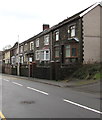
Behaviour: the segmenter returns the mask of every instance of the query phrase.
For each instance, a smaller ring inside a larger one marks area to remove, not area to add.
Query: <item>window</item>
[[[56,37],[56,41],[60,40],[59,39],[59,32],[58,31],[55,33]]]
[[[16,62],[15,56],[12,56],[11,59],[11,63],[13,64],[17,63]]]
[[[34,42],[30,42],[30,50],[33,50],[34,48]]]
[[[23,64],[23,56],[21,56],[20,59],[20,63]]]
[[[39,47],[39,39],[40,38],[36,39],[36,47]]]
[[[47,36],[44,36],[44,45],[49,45],[49,35],[45,35]]]
[[[55,58],[59,58],[59,47],[55,47]]]
[[[28,58],[26,54],[24,54],[24,62],[28,62]]]
[[[66,58],[71,57],[77,57],[78,55],[78,46],[76,45],[68,45],[66,46],[65,47],[65,56]]]
[[[23,53],[23,46],[20,46],[20,53]]]
[[[42,61],[46,61],[50,60],[50,51],[48,50],[41,50],[40,53],[40,60]]]
[[[45,61],[51,60],[50,59],[50,51],[48,50],[37,50],[36,53],[36,60]]]
[[[68,28],[68,35],[71,39],[71,37],[75,37],[76,34],[75,25],[71,26]]]
[[[40,51],[36,51],[35,55],[37,56],[35,56],[37,61],[38,60],[40,59]]]
[[[77,49],[76,48],[72,48],[72,56],[77,56]]]
[[[70,51],[70,45],[68,45],[64,48],[66,49],[65,56],[66,57],[70,57],[71,56]]]
[[[70,30],[71,28],[71,37],[74,37],[75,35],[75,26],[71,26]]]
[[[27,43],[24,45],[24,51],[27,51],[28,48],[26,47],[28,46]]]
[[[5,64],[9,64],[10,63],[10,59],[6,59],[5,62]]]
[[[50,51],[48,50],[46,51],[45,52],[45,58],[46,60],[50,60]]]
[[[44,51],[40,51],[40,60],[44,60]]]
[[[29,57],[29,62],[32,62],[33,60],[33,58],[31,57]]]

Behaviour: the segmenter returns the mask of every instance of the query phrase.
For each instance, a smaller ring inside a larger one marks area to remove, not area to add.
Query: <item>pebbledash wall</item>
[[[23,57],[24,59],[24,55],[27,54],[28,60],[32,55],[33,61],[31,62],[24,62],[24,64],[20,64],[20,75],[23,76],[36,78],[56,80],[60,80],[65,79],[68,77],[75,71],[84,63],[85,64],[98,62],[102,62],[102,46],[101,48],[102,42],[102,8],[101,3],[96,3],[88,8],[59,23],[56,25],[43,31],[37,35],[20,44],[20,46],[24,46],[27,42],[28,44],[28,50],[24,52],[24,47],[22,53],[20,53]],[[47,61],[36,60],[36,51],[42,50],[46,50],[44,49],[49,49],[50,51],[50,59],[51,60]],[[17,75],[17,64],[12,66],[11,62],[8,64],[3,64],[3,73]],[[49,44],[50,45],[44,46],[44,36],[49,34],[50,39]],[[10,50],[11,56],[10,54],[11,57],[15,55],[15,51],[17,51],[17,42],[14,47]],[[30,52],[29,47],[30,42],[34,42],[34,49]],[[74,37],[71,37],[70,34],[71,29],[75,28],[75,33]],[[40,45],[39,47],[35,47],[37,38],[39,38]],[[76,52],[73,56],[72,54],[72,49],[74,45]],[[56,32],[59,33],[59,40],[56,40]],[[70,54],[67,50],[70,49]],[[5,50],[3,53],[5,57]],[[70,57],[69,58],[69,53],[70,55]]]

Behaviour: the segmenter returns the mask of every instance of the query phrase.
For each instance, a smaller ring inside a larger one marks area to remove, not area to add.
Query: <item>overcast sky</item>
[[[0,0],[0,50],[7,45],[11,45],[13,46],[18,40],[18,34],[19,36],[19,41],[22,42],[32,37],[42,31],[42,25],[45,24],[49,24],[50,26],[50,27],[62,21],[68,17],[69,17],[97,2],[99,2],[102,0]]]

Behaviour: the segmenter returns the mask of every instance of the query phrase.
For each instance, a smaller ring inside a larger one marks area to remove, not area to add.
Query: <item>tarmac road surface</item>
[[[2,98],[2,110],[1,110],[3,114],[6,118],[100,118],[100,116],[102,113],[100,110],[100,98],[95,94],[85,93],[78,91],[73,90],[69,88],[63,88],[46,84],[40,83],[39,83],[32,81],[21,79],[20,78],[14,79],[12,75],[12,77],[2,76],[4,77],[0,79],[3,82],[0,82],[0,87],[2,87],[2,94],[0,95]]]

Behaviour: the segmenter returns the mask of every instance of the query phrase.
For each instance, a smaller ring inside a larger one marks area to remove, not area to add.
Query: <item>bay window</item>
[[[36,60],[39,60],[40,58],[40,51],[38,49],[35,54],[36,56],[35,55]]]
[[[49,61],[50,59],[50,50],[48,49],[44,49],[46,50],[37,50],[36,53],[36,60],[45,61]]]

